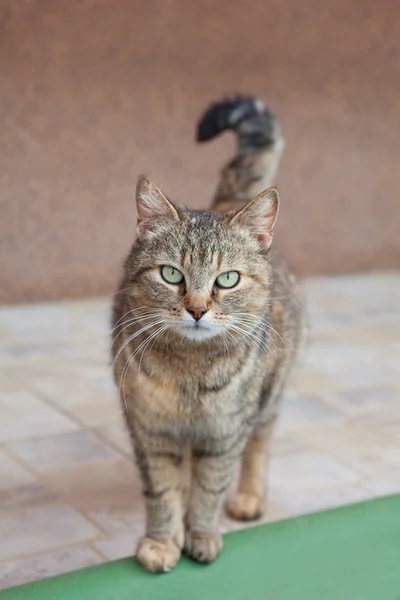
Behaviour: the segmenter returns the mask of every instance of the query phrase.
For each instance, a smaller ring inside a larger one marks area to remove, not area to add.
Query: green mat
[[[122,560],[0,592],[0,600],[187,600],[345,600],[400,600],[400,495],[399,495],[248,529],[226,535],[224,552],[214,564],[202,567],[184,558],[171,574],[155,575],[147,573],[132,559]]]

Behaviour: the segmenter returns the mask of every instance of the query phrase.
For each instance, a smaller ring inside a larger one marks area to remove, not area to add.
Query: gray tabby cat
[[[236,468],[241,465],[238,489],[226,504],[229,516],[241,520],[258,519],[265,509],[267,468],[270,440],[283,388],[301,340],[302,318],[295,279],[271,245],[279,206],[278,192],[272,186],[284,145],[283,135],[274,114],[259,101],[251,98],[236,98],[212,106],[205,114],[198,127],[198,142],[207,141],[228,128],[236,132],[239,141],[238,154],[223,170],[211,211],[192,211],[170,202],[155,184],[144,177],[139,178],[136,195],[138,219],[137,238],[125,262],[123,279],[115,301],[113,319],[113,344],[114,372],[141,477],[146,505],[146,532],[138,546],[137,557],[147,570],[155,572],[169,571],[178,563],[182,549],[194,560],[204,563],[212,562],[222,550],[223,541],[218,529],[219,514],[227,491],[232,482]]]

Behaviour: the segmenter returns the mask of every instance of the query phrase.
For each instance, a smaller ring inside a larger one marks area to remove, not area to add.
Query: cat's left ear
[[[272,242],[273,238],[275,224],[278,216],[280,199],[277,188],[269,188],[258,195],[242,209],[233,216],[230,223],[237,223],[249,228],[253,235],[265,249],[269,248]]]
[[[137,231],[138,235],[142,234],[156,223],[167,220],[179,221],[180,219],[177,209],[173,206],[157,186],[145,176],[140,176],[137,183],[136,192],[137,220]]]

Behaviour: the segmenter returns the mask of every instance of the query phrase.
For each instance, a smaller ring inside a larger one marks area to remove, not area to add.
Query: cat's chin
[[[198,342],[209,340],[216,337],[220,332],[219,327],[211,326],[205,326],[200,324],[196,325],[188,325],[180,325],[176,329],[180,336],[184,337],[188,340]]]

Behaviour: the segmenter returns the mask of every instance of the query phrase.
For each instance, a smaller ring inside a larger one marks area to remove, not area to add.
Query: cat
[[[235,131],[238,141],[238,155],[224,168],[210,211],[189,210],[170,201],[154,183],[144,176],[139,178],[136,193],[137,215],[137,238],[124,264],[124,274],[114,302],[112,351],[114,373],[141,478],[146,507],[146,531],[137,548],[137,558],[148,571],[168,572],[178,563],[182,551],[199,563],[211,563],[222,551],[223,541],[218,529],[219,514],[237,468],[241,466],[237,493],[227,501],[228,515],[237,520],[255,520],[264,513],[266,498],[266,475],[270,442],[284,386],[302,338],[302,313],[298,284],[279,254],[270,249],[279,207],[279,192],[272,187],[284,146],[283,135],[275,114],[258,99],[238,97],[211,105],[200,121],[197,134],[198,142],[206,142],[226,130]]]

